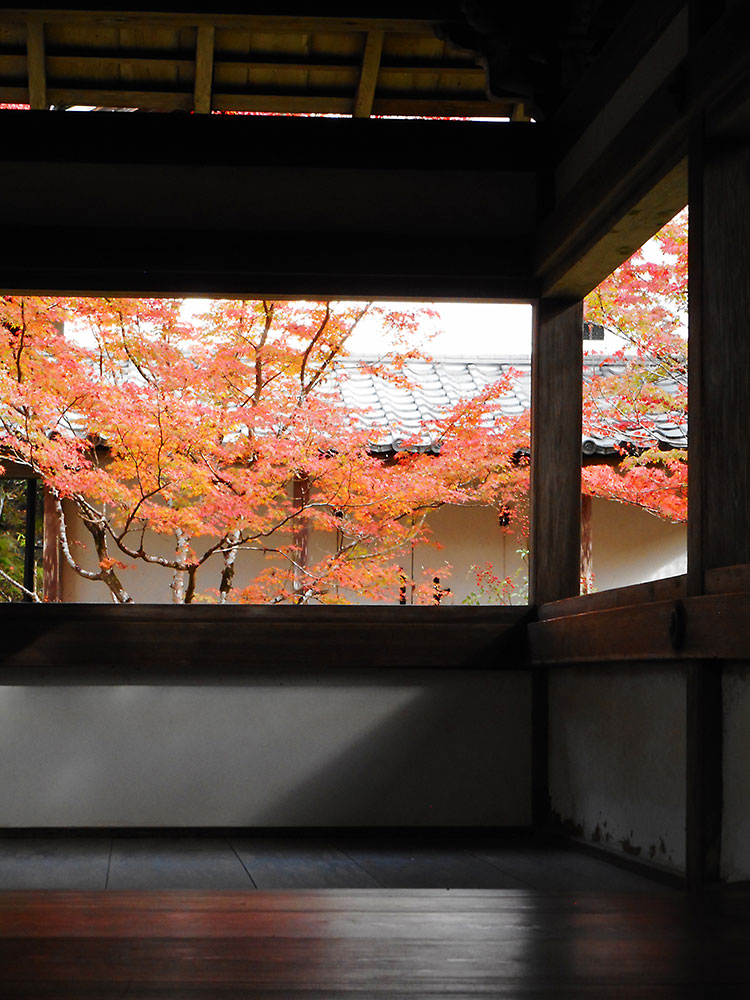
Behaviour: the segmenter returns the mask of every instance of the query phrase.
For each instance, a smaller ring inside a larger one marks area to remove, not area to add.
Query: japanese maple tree
[[[612,373],[584,382],[584,431],[626,442],[618,465],[588,465],[582,470],[585,493],[636,504],[666,519],[681,522],[687,517],[687,454],[685,449],[659,447],[655,442],[656,421],[664,417],[683,430],[687,427],[687,264],[688,212],[684,209],[655,235],[650,247],[639,250],[601,284],[585,299],[585,318],[618,335],[625,345],[610,358],[623,363]]]
[[[53,497],[64,559],[83,578],[104,583],[117,604],[131,601],[121,570],[141,562],[164,569],[175,602],[190,603],[198,597],[198,576],[210,575],[216,599],[258,602],[341,602],[358,595],[392,601],[399,585],[398,562],[406,546],[430,536],[426,513],[442,504],[492,504],[503,511],[525,490],[526,469],[512,458],[528,441],[527,417],[498,418],[497,399],[509,390],[509,376],[422,427],[403,451],[386,459],[372,454],[372,414],[343,406],[336,388],[336,365],[345,356],[347,341],[366,315],[407,340],[423,316],[414,311],[394,312],[370,303],[327,303],[215,301],[205,314],[188,316],[178,300],[7,298],[0,303],[0,456],[27,465],[44,480]],[[406,362],[416,354],[405,349],[374,364],[380,377],[408,386]],[[74,512],[88,533],[96,558],[87,565],[70,542],[67,519]],[[253,580],[235,580],[238,552],[260,553],[264,566]],[[313,531],[332,540],[325,554],[312,557],[308,540]],[[439,454],[421,454],[417,445],[427,432]]]

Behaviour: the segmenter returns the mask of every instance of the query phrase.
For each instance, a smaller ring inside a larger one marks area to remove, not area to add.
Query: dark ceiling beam
[[[588,127],[607,106],[621,86],[623,81],[628,79],[664,34],[681,11],[687,13],[685,0],[662,0],[657,5],[651,0],[637,0],[630,7],[617,29],[607,41],[588,70],[573,88],[549,122],[551,142],[560,158],[577,142]]]
[[[555,206],[540,227],[536,245],[536,272],[544,295],[583,297],[688,202],[685,162],[690,124],[707,110],[723,112],[728,120],[750,92],[750,36],[744,4],[730,7],[676,69],[647,98]]]
[[[422,34],[437,21],[455,15],[456,6],[451,4],[423,5],[409,5],[399,9],[368,8],[352,13],[350,6],[328,4],[311,15],[308,10],[286,8],[284,13],[268,13],[268,5],[254,12],[249,4],[225,4],[214,6],[203,4],[169,4],[161,2],[156,10],[151,7],[128,7],[121,9],[103,9],[99,6],[58,7],[49,4],[29,5],[19,8],[2,8],[3,21],[25,22],[30,14],[41,17],[47,24],[66,23],[86,27],[135,25],[188,27],[203,24],[209,24],[241,30],[272,32],[355,31],[374,29],[410,34]]]
[[[527,300],[536,296],[529,256],[536,213],[536,164],[540,158],[539,131],[530,125],[490,127],[461,122],[158,115],[62,114],[0,111],[4,142],[0,155],[0,184],[15,195],[5,206],[0,262],[3,286],[8,291],[247,294],[377,297],[467,297]]]

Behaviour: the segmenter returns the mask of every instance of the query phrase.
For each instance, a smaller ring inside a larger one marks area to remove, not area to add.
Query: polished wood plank
[[[188,893],[6,893],[0,896],[0,987],[3,997],[87,998],[121,996],[144,998],[250,997],[403,998],[552,997],[606,1000],[639,998],[746,997],[750,988],[750,953],[746,946],[750,924],[747,905],[690,907],[684,896],[504,891],[368,891],[332,890],[324,892]]]

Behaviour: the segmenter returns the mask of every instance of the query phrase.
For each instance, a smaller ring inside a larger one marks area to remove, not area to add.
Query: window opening
[[[60,585],[49,589],[46,599],[84,601],[335,603],[451,604],[525,603],[523,554],[527,527],[530,305],[192,300],[63,299],[5,296],[2,300],[0,464],[24,465],[45,484],[45,565],[55,552],[62,566]]]
[[[678,575],[686,571],[688,370],[687,365],[687,266],[688,212],[684,209],[586,298],[584,316],[584,401],[582,455],[583,468],[581,590],[585,593]]]

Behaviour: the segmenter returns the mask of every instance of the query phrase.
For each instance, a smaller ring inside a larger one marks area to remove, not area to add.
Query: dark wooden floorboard
[[[563,848],[477,836],[433,839],[394,836],[366,838],[352,835],[329,841],[323,837],[150,837],[0,837],[0,889],[217,889],[432,888],[459,888],[567,890],[659,891],[659,884],[596,858]]]
[[[344,853],[324,841],[289,838],[233,838],[230,842],[258,889],[277,889],[376,888],[381,885],[375,878]]]
[[[9,837],[0,839],[0,890],[11,889],[103,889],[106,884],[110,852],[110,840],[97,838],[60,839],[56,837],[32,838],[18,838]]]
[[[337,841],[337,846],[377,880],[384,888],[413,889],[425,888],[448,889],[458,888],[477,889],[523,889],[527,886],[512,874],[498,869],[465,849],[438,843],[432,844],[421,841],[405,841],[400,838],[357,841]]]
[[[474,851],[477,857],[515,878],[525,887],[543,891],[556,890],[568,891],[585,890],[650,892],[659,891],[674,891],[649,879],[606,862],[569,849],[549,847],[539,847],[531,850],[509,846],[497,845],[493,847],[480,847]]]
[[[150,998],[324,998],[328,1000],[404,1000],[408,998],[466,1000],[491,997],[620,1000],[676,1000],[684,998],[737,998],[750,996],[750,913],[746,900],[726,909],[716,900],[696,907],[682,894],[575,893],[480,890],[373,890],[249,892],[6,892],[0,894],[0,996],[10,999],[31,997],[88,1000],[107,997]]]
[[[246,870],[228,842],[224,839],[196,838],[117,838],[113,839],[107,887],[111,889],[252,889],[254,886]]]

